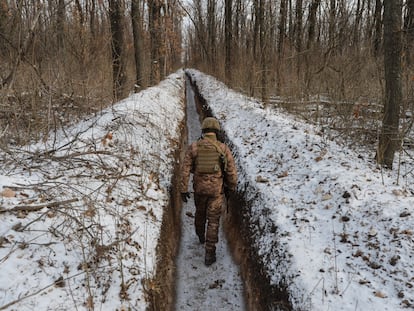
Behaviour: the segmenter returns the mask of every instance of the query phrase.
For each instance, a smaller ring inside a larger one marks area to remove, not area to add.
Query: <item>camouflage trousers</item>
[[[206,254],[215,254],[216,248],[216,244],[218,241],[218,234],[219,230],[221,213],[222,213],[223,199],[222,195],[214,196],[214,197],[196,194],[195,193],[194,197],[196,209],[195,216],[195,229],[196,233],[200,238],[205,236],[205,246]]]

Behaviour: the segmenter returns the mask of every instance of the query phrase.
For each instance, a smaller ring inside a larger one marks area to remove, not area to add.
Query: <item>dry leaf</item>
[[[283,172],[277,176],[279,178],[283,178],[288,176],[288,173],[289,172],[285,171]]]
[[[392,192],[395,196],[402,196],[403,194],[403,192],[402,191],[397,189],[393,189]]]
[[[332,195],[329,193],[327,193],[322,196],[322,201],[324,201],[332,199]]]
[[[387,297],[386,294],[383,293],[379,291],[377,291],[374,293],[376,297],[382,298],[386,298]]]
[[[376,229],[372,227],[371,226],[369,233],[368,231],[368,236],[371,237],[375,237],[378,233]]]
[[[16,193],[12,190],[9,188],[4,188],[2,192],[0,194],[4,197],[11,198],[16,196]]]
[[[266,183],[270,181],[266,178],[259,175],[256,177],[256,181],[260,183]]]
[[[408,235],[411,236],[413,235],[413,230],[409,229],[404,229],[406,230],[402,230],[401,233],[402,234]]]

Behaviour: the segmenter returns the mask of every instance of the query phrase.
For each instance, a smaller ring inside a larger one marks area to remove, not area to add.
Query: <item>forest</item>
[[[23,144],[42,137],[71,120],[75,120],[108,106],[132,93],[158,83],[169,74],[183,67],[198,69],[223,81],[231,88],[263,101],[267,107],[287,110],[337,133],[340,137],[350,144],[378,144],[376,160],[385,166],[392,167],[394,153],[412,142],[406,137],[412,127],[413,89],[414,0],[205,0],[182,1],[178,0],[26,0],[22,1],[0,0],[0,145]]]

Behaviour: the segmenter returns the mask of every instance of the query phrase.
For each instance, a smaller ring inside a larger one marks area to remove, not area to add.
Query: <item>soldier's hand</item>
[[[190,199],[190,193],[188,192],[183,192],[185,193],[181,193],[181,195],[182,201],[186,203],[188,200],[189,197]]]

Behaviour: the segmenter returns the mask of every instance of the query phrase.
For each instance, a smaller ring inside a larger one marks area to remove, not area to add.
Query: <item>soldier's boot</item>
[[[205,257],[205,265],[208,266],[209,266],[215,262],[216,262],[216,256],[215,252],[206,252]]]

